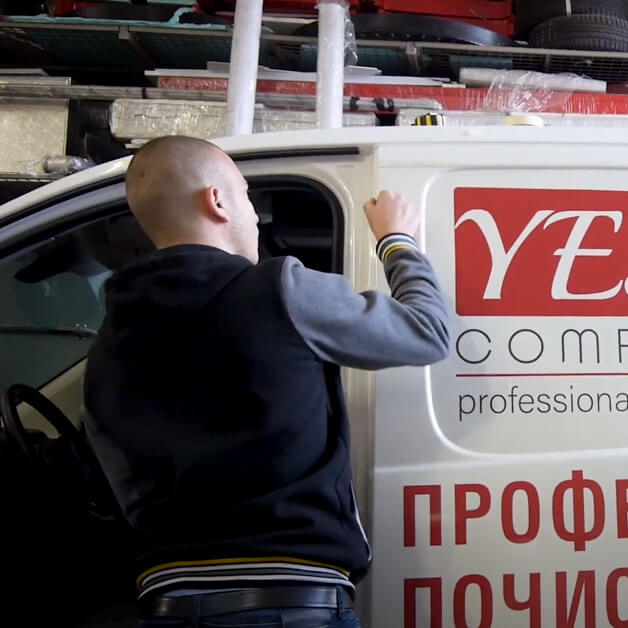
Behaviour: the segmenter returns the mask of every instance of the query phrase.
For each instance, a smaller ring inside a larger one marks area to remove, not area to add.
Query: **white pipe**
[[[225,129],[225,135],[230,136],[251,134],[253,130],[257,73],[263,9],[263,0],[239,0],[236,4],[230,61],[230,73],[227,96],[227,117]]]
[[[321,0],[319,4],[319,20],[317,72],[317,100],[316,104],[317,118],[317,127],[326,129],[342,127],[343,120],[344,70],[345,44],[345,28],[346,6],[344,0]]]

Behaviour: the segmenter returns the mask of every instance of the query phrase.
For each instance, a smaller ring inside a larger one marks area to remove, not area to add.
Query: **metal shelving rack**
[[[0,99],[29,98],[67,99],[78,107],[90,102],[97,107],[121,98],[148,99],[225,100],[225,94],[191,89],[163,89],[150,83],[144,71],[159,68],[184,69],[205,69],[208,61],[228,62],[231,54],[232,33],[224,28],[97,20],[34,18],[10,18],[0,23],[0,68],[40,68],[52,75],[71,76],[75,79],[72,85],[53,84],[44,86],[15,82],[0,83]],[[359,65],[379,68],[385,75],[410,76],[434,76],[457,80],[459,68],[468,66],[548,72],[573,72],[611,83],[628,82],[628,53],[615,53],[533,49],[525,47],[485,47],[462,44],[412,41],[357,40]],[[259,63],[272,68],[313,72],[316,68],[318,42],[316,38],[261,32]],[[315,96],[259,93],[256,101],[267,106],[314,110]],[[0,188],[26,189],[47,182],[49,178],[0,177]],[[380,111],[378,103],[361,103],[360,110]],[[395,98],[395,108],[413,106],[411,101]],[[345,110],[352,104],[345,98]]]
[[[146,69],[163,68],[203,69],[208,61],[230,61],[231,32],[200,27],[157,25],[136,25],[129,23],[96,24],[46,20],[15,20],[0,22],[0,64],[6,67],[26,65],[40,67],[57,74],[76,71],[100,73],[134,72],[141,76]],[[587,52],[558,50],[533,49],[522,46],[506,48],[414,41],[358,40],[359,65],[379,67],[384,74],[417,76],[427,75],[456,78],[459,67],[470,62],[481,67],[579,73],[612,83],[628,81],[628,53]],[[270,67],[314,72],[316,63],[317,39],[265,33],[261,38],[260,63]]]

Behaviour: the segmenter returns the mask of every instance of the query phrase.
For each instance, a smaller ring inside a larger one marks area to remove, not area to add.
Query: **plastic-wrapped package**
[[[547,74],[533,71],[511,70],[496,70],[485,68],[461,68],[459,81],[470,87],[488,87],[485,93],[481,109],[487,111],[520,112],[539,112],[560,106],[561,101],[566,105],[573,92],[605,93],[607,83],[571,74]]]
[[[209,140],[223,136],[226,117],[226,104],[202,101],[144,100],[119,99],[111,103],[110,124],[112,134],[118,139],[133,140],[131,147],[140,146],[143,141],[166,135],[182,134]],[[311,111],[294,111],[279,109],[269,109],[256,104],[253,128],[255,133],[316,128],[316,113]],[[378,118],[373,114],[346,113],[343,117],[343,125],[348,126],[375,126]]]
[[[307,111],[294,111],[266,108],[259,111],[256,116],[255,127],[255,132],[274,132],[316,128],[317,119],[315,112]],[[343,116],[343,126],[347,127],[354,126],[377,126],[377,117],[373,114],[363,114],[345,113]]]
[[[95,165],[94,162],[89,159],[81,157],[68,155],[49,155],[44,158],[42,162],[43,170],[47,173],[59,175],[69,175],[86,169]]]
[[[607,85],[605,81],[596,80],[570,73],[549,74],[540,72],[521,70],[498,70],[487,68],[481,68],[467,67],[460,70],[460,82],[470,87],[481,87],[488,86],[492,88],[550,91],[585,92],[605,93]]]
[[[357,64],[358,60],[358,52],[354,25],[347,10],[344,21],[345,25],[345,45],[344,47],[345,53],[344,66],[353,66]]]
[[[39,99],[12,98],[0,100],[0,172],[4,173],[27,174],[33,176],[46,174],[43,168],[43,161],[46,156],[52,154],[63,154],[66,145],[68,118],[68,101],[59,99]]]
[[[119,99],[112,103],[110,113],[110,126],[113,137],[124,139],[150,139],[166,135],[181,134],[208,140],[224,135],[226,116],[226,103],[202,101],[133,99]]]
[[[60,177],[75,173],[96,165],[89,159],[81,157],[59,154],[57,155],[47,155],[32,161],[22,163],[19,174],[31,177]]]
[[[496,74],[487,89],[481,109],[487,111],[516,112],[536,112],[545,110],[551,100],[555,104],[559,101],[566,102],[571,92],[563,90],[556,91],[543,88],[543,84],[540,80],[536,89],[530,87],[526,82],[525,77],[531,78],[532,72],[522,72],[518,83],[506,77],[512,71],[504,71]]]

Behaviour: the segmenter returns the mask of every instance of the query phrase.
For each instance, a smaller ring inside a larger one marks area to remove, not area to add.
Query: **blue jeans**
[[[141,628],[277,628],[360,628],[361,624],[357,616],[352,609],[342,607],[342,599],[340,599],[341,606],[336,610],[322,609],[284,609],[254,610],[207,617],[189,617],[184,619],[159,617],[142,619],[139,624]]]

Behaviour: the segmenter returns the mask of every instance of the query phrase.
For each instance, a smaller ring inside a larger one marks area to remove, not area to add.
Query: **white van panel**
[[[623,469],[625,456],[600,459],[570,457],[557,463],[552,459],[503,463],[447,464],[377,470],[375,481],[373,600],[372,626],[434,627],[481,626],[524,628],[531,626],[622,626],[626,624],[611,621],[615,615],[625,622],[628,617],[628,562],[626,558],[626,474]],[[524,602],[530,598],[530,578],[538,579],[538,591],[529,607],[518,610],[505,587],[514,582],[517,600]],[[441,595],[441,603],[429,603],[430,582]],[[483,585],[486,597],[482,604],[477,595]],[[578,579],[583,587],[580,596],[575,590]],[[577,622],[565,621],[572,610]],[[430,507],[430,492],[435,496]]]
[[[628,481],[628,366],[628,147],[559,142],[489,145],[461,137],[460,143],[378,147],[376,187],[402,192],[421,207],[424,220],[420,238],[442,284],[452,311],[452,356],[434,367],[393,369],[376,374],[373,547],[375,551],[371,626],[437,627],[628,626],[628,510],[626,506]],[[387,289],[382,272],[377,287]]]

